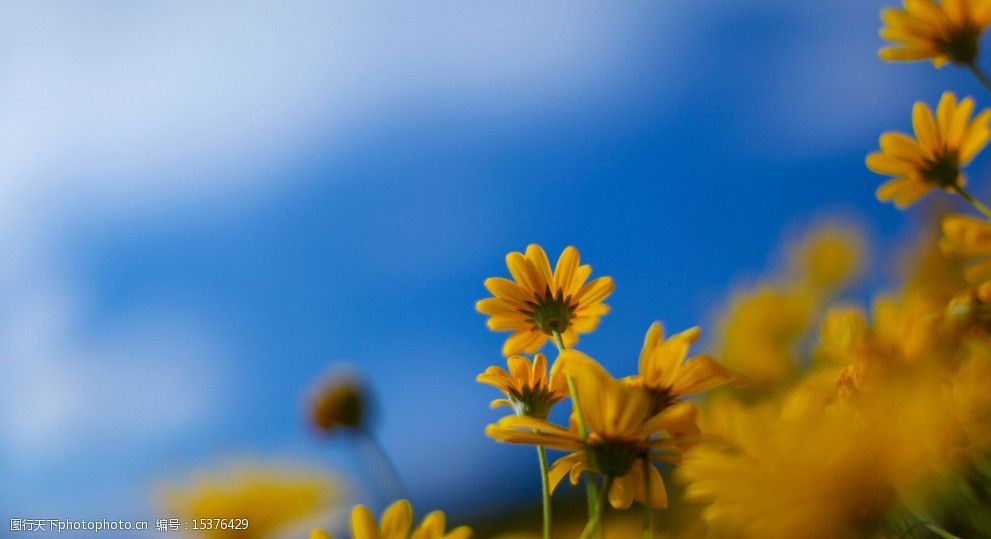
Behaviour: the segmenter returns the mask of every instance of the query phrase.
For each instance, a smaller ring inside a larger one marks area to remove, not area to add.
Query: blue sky
[[[498,361],[503,334],[490,334],[473,308],[487,276],[505,275],[504,254],[537,241],[555,257],[565,245],[575,245],[597,273],[614,276],[613,313],[580,346],[618,373],[631,371],[645,329],[656,318],[672,329],[711,324],[713,314],[734,287],[762,273],[781,239],[834,212],[857,216],[880,245],[906,232],[912,218],[873,200],[878,179],[862,166],[882,130],[908,129],[912,101],[935,102],[943,89],[982,95],[965,73],[921,64],[889,65],[876,59],[879,2],[672,1],[615,5],[510,2],[484,6],[442,2],[421,6],[299,3],[277,8],[223,3],[75,4],[10,7],[0,26],[0,253],[0,470],[0,508],[27,517],[153,516],[152,486],[235,457],[293,459],[346,468],[355,465],[341,445],[315,441],[299,417],[305,393],[330,364],[352,362],[366,374],[380,398],[380,436],[397,460],[417,504],[460,512],[532,488],[531,451],[490,442],[481,430],[500,415],[487,409],[493,391],[474,382],[474,375]]]

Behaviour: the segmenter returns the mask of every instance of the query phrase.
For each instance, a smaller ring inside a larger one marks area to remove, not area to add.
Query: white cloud
[[[338,135],[398,106],[465,101],[488,105],[498,98],[533,107],[596,78],[599,70],[622,52],[624,22],[635,14],[623,10],[520,2],[471,5],[457,2],[368,4],[309,2],[270,4],[164,2],[135,4],[61,4],[59,9],[26,3],[0,20],[0,65],[5,77],[0,93],[0,192],[41,192],[77,203],[132,205],[135,197],[162,205],[161,197],[225,196],[224,192],[246,190],[252,167],[307,148],[314,136]]]
[[[98,221],[122,228],[140,218],[155,223],[180,218],[185,208],[201,200],[226,210],[268,188],[278,188],[279,175],[258,173],[310,150],[315,138],[324,143],[400,106],[470,103],[482,110],[496,101],[511,107],[540,107],[604,77],[603,72],[637,36],[629,34],[636,10],[522,2],[471,5],[452,1],[425,4],[393,3],[386,5],[314,2],[267,4],[179,2],[22,4],[8,8],[0,22],[0,249],[0,419],[12,429],[2,444],[22,456],[49,454],[99,438],[107,445],[150,443],[201,419],[216,391],[225,360],[219,337],[184,314],[184,306],[175,305],[116,328],[83,329],[89,308],[85,286],[62,247],[68,230]]]
[[[208,412],[221,406],[219,382],[224,354],[200,325],[180,322],[175,313],[137,315],[118,328],[94,335],[81,331],[79,320],[84,312],[70,291],[53,284],[54,279],[44,278],[12,296],[0,322],[0,423],[6,427],[0,448],[20,459],[60,458],[94,446],[121,452],[164,440],[206,419]]]

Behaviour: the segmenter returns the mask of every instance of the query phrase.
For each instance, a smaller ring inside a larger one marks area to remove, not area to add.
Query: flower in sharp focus
[[[639,361],[639,375],[627,379],[633,386],[645,389],[652,399],[652,410],[655,414],[670,405],[678,399],[714,388],[734,380],[734,375],[716,363],[714,359],[706,355],[701,355],[686,359],[690,346],[697,341],[701,334],[700,328],[695,327],[665,339],[663,327],[659,321],[650,326],[645,338]]]
[[[976,61],[979,51],[979,39],[991,21],[991,0],[944,0],[937,2],[930,0],[904,0],[904,9],[889,8],[882,11],[881,16],[885,25],[880,31],[880,36],[895,44],[882,48],[878,54],[885,61],[908,61],[931,60],[934,66],[939,67],[951,62],[963,65],[971,65]]]
[[[446,517],[442,511],[435,511],[427,515],[419,526],[413,529],[413,512],[411,504],[406,500],[399,500],[386,509],[381,518],[381,526],[367,506],[358,505],[354,508],[351,515],[352,539],[466,539],[472,536],[471,528],[462,526],[446,532]],[[318,529],[311,532],[310,539],[332,539],[330,534]]]
[[[357,429],[362,427],[366,413],[366,402],[365,393],[360,383],[353,379],[346,377],[333,379],[324,383],[317,390],[312,400],[310,409],[312,422],[319,430],[329,433],[341,428],[350,429]]]
[[[492,407],[503,406],[511,406],[518,415],[524,415],[544,419],[555,404],[568,396],[568,389],[566,380],[559,368],[560,362],[556,362],[548,376],[547,360],[545,354],[537,353],[532,362],[524,356],[518,355],[511,356],[507,360],[509,372],[497,366],[490,366],[476,378],[478,382],[494,386],[506,395],[506,399],[497,399],[492,402]]]
[[[971,120],[975,107],[974,99],[968,97],[958,102],[953,92],[944,92],[934,115],[926,103],[918,102],[914,105],[912,119],[915,138],[903,133],[893,132],[884,133],[880,138],[880,152],[871,153],[866,159],[867,167],[877,173],[894,177],[877,188],[876,197],[883,202],[891,201],[899,208],[906,208],[935,188],[950,190],[963,187],[965,180],[962,170],[986,145],[991,137],[991,110],[984,110]]]
[[[609,312],[609,307],[602,302],[615,289],[611,277],[601,277],[585,283],[591,274],[591,266],[579,264],[579,252],[573,247],[567,247],[560,256],[553,273],[546,253],[540,246],[533,244],[527,247],[526,253],[512,252],[507,255],[506,261],[513,280],[495,277],[485,280],[485,287],[495,296],[478,301],[476,307],[479,312],[490,315],[487,325],[493,331],[513,331],[503,346],[503,354],[507,356],[523,352],[535,353],[556,333],[560,334],[567,348],[577,343],[579,333],[587,333],[595,330],[601,316]]]
[[[584,438],[574,417],[569,430],[543,420],[524,416],[509,416],[486,428],[486,434],[499,441],[543,446],[548,449],[571,452],[553,464],[548,474],[552,491],[569,472],[571,483],[577,484],[583,472],[605,475],[609,480],[608,498],[614,508],[628,508],[635,499],[658,509],[667,505],[667,495],[661,475],[653,462],[677,462],[678,456],[674,439],[662,435],[692,431],[695,423],[695,408],[686,403],[678,403],[654,415],[651,400],[646,393],[612,377],[593,360],[574,350],[566,350],[558,360],[567,362],[565,368],[573,376],[576,392],[576,411],[580,411],[586,431]]]

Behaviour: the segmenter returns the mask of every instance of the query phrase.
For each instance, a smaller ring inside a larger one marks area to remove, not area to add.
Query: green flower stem
[[[643,513],[642,534],[641,532],[642,539],[651,539],[653,536],[653,527],[651,511],[650,507],[646,504],[642,504],[643,509]]]
[[[579,435],[583,441],[587,439],[587,430],[583,418],[581,407],[577,398],[577,393],[573,378],[570,374],[566,374],[566,380],[573,406]],[[598,490],[598,486],[592,478],[586,476],[586,492],[589,520],[585,530],[595,532],[594,528],[590,530],[589,528],[597,511],[598,501],[601,493]],[[566,349],[561,335],[559,331],[553,331],[554,340],[560,353]]]
[[[386,501],[392,500],[405,499],[409,497],[408,492],[394,464],[377,438],[368,429],[362,428],[357,431],[359,438],[363,443],[359,446],[364,452],[375,470],[381,485],[384,487],[380,493]]]
[[[642,539],[651,539],[654,535],[652,514],[650,505],[646,501],[642,503],[643,509]],[[647,497],[649,502],[649,471],[648,466],[652,466],[647,458],[644,458],[644,481],[645,489],[648,493]]]
[[[594,509],[581,536],[581,539],[594,538],[601,538],[603,530],[602,523],[602,511],[605,503],[606,493],[608,492],[611,480],[607,477],[603,482],[602,486],[594,500]],[[596,484],[593,478],[587,478],[587,484]]]
[[[991,80],[985,72],[978,66],[975,61],[971,63],[964,65],[979,81],[988,91],[991,91]]]
[[[956,183],[951,185],[951,189],[952,189],[986,217],[991,219],[991,208],[989,208],[971,195],[960,185]]]
[[[940,537],[944,539],[961,539],[961,538],[947,531],[935,524],[928,522],[922,524],[929,530]]]
[[[545,448],[541,446],[537,447],[539,461],[541,470],[542,490],[543,516],[543,539],[551,539],[551,525],[552,521],[551,504],[551,499],[548,472],[548,461]]]
[[[962,539],[939,526],[931,520],[929,516],[914,510],[906,504],[901,506],[907,514],[917,522],[911,527],[908,529],[910,530],[915,526],[920,526],[924,527],[936,535],[944,539]]]

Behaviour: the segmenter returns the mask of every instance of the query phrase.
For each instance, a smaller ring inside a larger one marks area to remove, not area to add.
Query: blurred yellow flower
[[[686,361],[690,345],[695,343],[701,335],[701,329],[695,327],[665,339],[663,327],[660,322],[655,322],[649,328],[639,357],[639,374],[627,379],[634,387],[645,389],[651,397],[653,414],[659,412],[681,398],[717,387],[733,380],[734,376],[728,371],[717,364],[714,359],[706,355],[701,355],[690,358]]]
[[[782,405],[772,402],[755,408],[723,400],[716,423],[721,425],[725,443],[704,443],[687,450],[677,473],[680,480],[686,483],[685,498],[707,503],[703,515],[710,529],[710,536],[717,538],[806,539],[833,539],[841,537],[860,537],[885,511],[893,495],[884,466],[883,452],[875,445],[868,429],[858,428],[849,419],[828,417],[820,401],[807,402],[805,395],[799,395]]]
[[[880,385],[890,384],[893,379],[899,379],[919,368],[938,371],[945,366],[952,354],[944,340],[941,326],[942,312],[930,310],[929,305],[911,297],[901,298],[882,296],[875,300],[871,317],[858,308],[841,306],[829,309],[820,328],[820,341],[816,354],[826,367],[838,368],[835,381],[837,394],[841,399],[856,398]]]
[[[815,352],[816,358],[829,364],[843,366],[851,362],[851,356],[864,349],[869,338],[870,328],[867,315],[860,307],[839,305],[831,308],[826,312],[819,329],[819,345]]]
[[[943,236],[940,242],[940,247],[945,253],[967,257],[986,257],[978,263],[966,268],[965,275],[968,281],[976,283],[991,280],[991,223],[987,220],[964,215],[952,215],[945,218],[942,223]]]
[[[485,287],[495,296],[481,300],[475,305],[478,311],[491,316],[486,323],[492,331],[513,331],[501,350],[507,356],[523,352],[534,354],[556,333],[560,334],[566,347],[571,347],[577,342],[579,333],[587,333],[595,330],[601,316],[609,312],[609,307],[602,303],[615,288],[611,277],[601,277],[586,283],[591,273],[591,266],[579,264],[579,252],[573,247],[567,247],[560,256],[553,273],[546,252],[538,245],[532,244],[526,248],[526,253],[510,252],[505,261],[514,280],[496,277],[485,280]]]
[[[382,515],[381,526],[367,507],[359,505],[352,510],[351,521],[352,539],[466,539],[472,536],[472,530],[464,525],[446,533],[446,517],[442,511],[435,511],[427,515],[419,526],[413,529],[413,512],[411,504],[406,500],[400,500],[388,507]],[[330,535],[322,530],[316,529],[311,532],[310,539],[333,539]]]
[[[975,343],[969,347],[967,358],[953,378],[953,398],[957,418],[967,437],[967,450],[975,457],[986,455],[991,448],[991,350],[986,343]]]
[[[717,343],[718,356],[725,367],[745,377],[750,388],[757,390],[769,390],[777,388],[793,379],[797,371],[795,357],[797,349],[813,324],[821,296],[805,286],[766,284],[750,290],[743,290],[734,294],[729,305],[720,320]]]
[[[882,202],[892,201],[898,209],[907,207],[936,187],[961,192],[966,180],[961,170],[986,146],[991,136],[991,111],[985,109],[971,120],[975,105],[974,100],[968,97],[959,102],[953,92],[945,92],[940,99],[935,116],[925,103],[918,102],[914,105],[912,119],[915,137],[896,132],[884,133],[880,138],[881,151],[872,153],[866,157],[866,166],[876,173],[895,177],[878,187],[876,195]]]
[[[886,61],[907,61],[930,60],[938,68],[949,62],[970,66],[976,61],[979,51],[979,39],[991,21],[991,3],[987,0],[945,0],[938,2],[931,0],[904,0],[904,9],[890,8],[883,10],[881,15],[885,25],[880,32],[880,36],[896,44],[880,49],[879,56]]]
[[[349,377],[331,379],[323,383],[317,390],[312,400],[310,409],[312,422],[319,430],[330,433],[340,428],[351,429],[357,429],[362,427],[365,417],[366,404],[364,392],[360,383]]]
[[[646,393],[612,377],[593,360],[574,350],[566,350],[558,361],[566,362],[565,371],[574,378],[576,409],[580,410],[586,431],[582,433],[575,421],[566,429],[539,419],[522,416],[509,416],[486,428],[486,434],[501,442],[530,444],[572,453],[557,460],[551,468],[549,475],[552,491],[569,471],[571,482],[576,485],[583,472],[601,474],[609,480],[608,498],[614,508],[628,508],[635,499],[656,508],[667,506],[667,495],[660,473],[652,462],[673,462],[677,460],[675,441],[671,438],[659,437],[661,433],[682,433],[694,430],[695,408],[685,403],[677,403],[657,414],[652,414],[652,403]]]
[[[321,470],[265,464],[237,464],[228,470],[198,476],[188,486],[168,488],[164,492],[164,506],[170,513],[189,521],[200,519],[231,518],[248,519],[249,525],[246,530],[218,529],[201,530],[202,534],[219,539],[236,538],[260,539],[278,536],[294,526],[304,524],[309,520],[319,518],[333,511],[341,502],[345,492],[340,479]]]
[[[525,415],[544,419],[555,404],[568,396],[568,388],[566,379],[559,370],[560,363],[556,361],[548,376],[547,360],[545,354],[537,353],[532,362],[524,356],[516,355],[509,357],[507,361],[509,372],[497,366],[490,366],[476,378],[478,382],[492,385],[504,393],[507,398],[492,400],[491,407],[511,406],[518,415]]]
[[[793,271],[803,280],[815,287],[833,290],[846,284],[860,273],[863,262],[864,241],[861,233],[852,226],[829,223],[815,229],[801,242],[790,250],[790,260]]]

